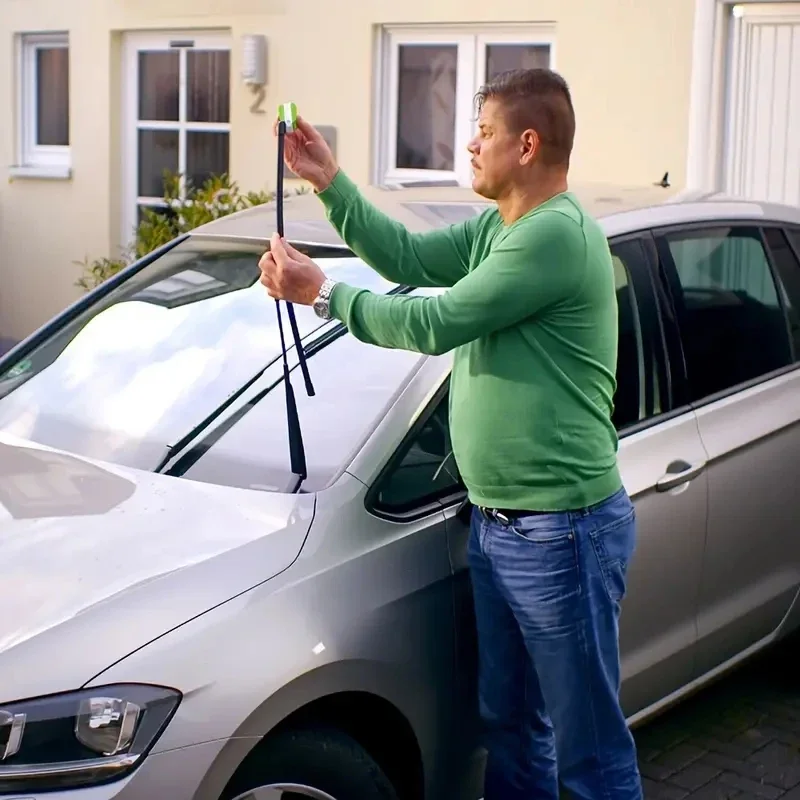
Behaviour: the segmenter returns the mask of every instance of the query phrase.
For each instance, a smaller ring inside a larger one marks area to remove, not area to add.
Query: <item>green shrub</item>
[[[144,256],[178,236],[199,226],[238,211],[270,202],[274,197],[274,193],[263,191],[242,193],[228,175],[212,176],[199,189],[188,184],[182,193],[180,176],[170,173],[164,173],[164,202],[167,208],[145,208],[136,231],[134,244],[115,258],[107,257],[91,260],[87,257],[83,261],[75,262],[81,269],[81,276],[75,284],[87,291],[99,285],[135,260]],[[309,189],[301,188],[296,193],[305,193]]]

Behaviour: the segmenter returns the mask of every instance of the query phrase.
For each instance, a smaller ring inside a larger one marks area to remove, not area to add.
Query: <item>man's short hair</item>
[[[475,97],[478,114],[488,98],[496,99],[503,107],[507,124],[514,133],[529,129],[536,130],[542,145],[542,162],[547,165],[568,165],[573,145],[575,132],[575,117],[570,91],[566,82],[558,73],[548,69],[537,68],[533,69],[519,69],[500,73],[481,88]]]

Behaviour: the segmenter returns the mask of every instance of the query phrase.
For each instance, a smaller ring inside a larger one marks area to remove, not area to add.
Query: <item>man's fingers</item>
[[[275,262],[281,264],[285,262],[289,257],[283,242],[277,232],[272,235],[270,242],[270,251]]]
[[[289,242],[284,240],[282,243],[286,253],[293,259],[297,261],[303,259],[304,254],[299,251],[295,248]]]
[[[297,122],[297,129],[306,139],[316,143],[324,142],[324,140],[320,133],[309,123],[305,119],[298,115]]]
[[[274,259],[271,252],[268,251],[263,254],[258,263],[259,268],[262,272],[267,269],[271,268],[275,264]]]

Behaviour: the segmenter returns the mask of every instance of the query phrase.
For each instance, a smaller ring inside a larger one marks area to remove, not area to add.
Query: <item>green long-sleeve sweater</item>
[[[331,311],[360,341],[435,355],[455,350],[450,389],[450,425],[454,457],[473,504],[497,508],[548,511],[576,509],[597,503],[622,487],[617,465],[617,434],[611,422],[617,353],[617,309],[612,261],[605,234],[569,191],[558,195],[507,226],[494,207],[461,224],[423,234],[413,234],[366,201],[346,175],[341,172],[319,196],[331,221],[352,251],[388,280],[406,285],[452,287],[434,296],[382,296],[339,282],[331,295]]]

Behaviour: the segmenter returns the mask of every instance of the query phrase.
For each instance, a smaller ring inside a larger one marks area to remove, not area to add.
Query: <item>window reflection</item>
[[[0,430],[65,451],[149,470],[162,460],[167,448],[221,404],[233,391],[281,354],[275,305],[259,282],[258,260],[264,247],[191,237],[146,267],[0,377]],[[391,286],[355,257],[325,258],[323,267],[330,276],[385,293]],[[324,325],[309,307],[295,306],[301,337]]]

